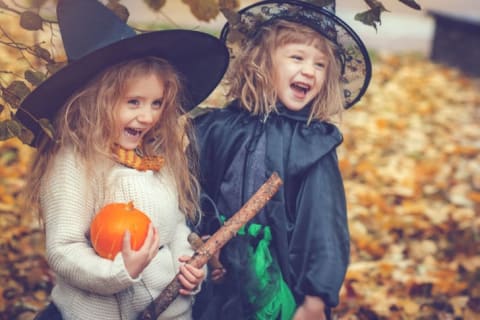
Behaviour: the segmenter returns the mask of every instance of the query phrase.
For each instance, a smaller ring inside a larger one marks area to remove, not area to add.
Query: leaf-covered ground
[[[344,320],[372,319],[414,319],[419,320],[480,319],[480,132],[478,124],[480,120],[480,90],[478,80],[470,79],[453,70],[433,64],[424,58],[411,55],[382,55],[375,60],[373,78],[368,93],[356,107],[346,113],[341,125],[345,140],[339,151],[341,167],[344,175],[349,207],[349,218],[352,241],[351,263],[341,295],[341,303],[335,310],[335,318]],[[29,213],[20,211],[17,198],[28,172],[27,162],[33,152],[15,139],[0,143],[0,290],[0,319],[32,319],[35,312],[47,302],[52,285],[52,279],[43,256],[43,235]]]
[[[480,129],[480,97],[478,84],[454,71],[413,56],[383,56],[375,63],[373,80],[366,97],[346,115],[342,127],[346,139],[340,152],[341,165],[344,175],[349,207],[349,220],[352,239],[352,261],[342,293],[342,301],[337,310],[342,319],[480,319]]]

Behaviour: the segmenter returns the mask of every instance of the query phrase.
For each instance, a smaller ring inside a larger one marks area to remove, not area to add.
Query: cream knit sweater
[[[92,175],[88,178],[85,170],[69,150],[63,150],[56,157],[50,174],[42,180],[41,197],[41,205],[44,215],[46,231],[46,248],[47,258],[51,268],[56,273],[56,282],[50,297],[60,310],[65,320],[94,320],[135,319],[138,315],[162,290],[174,277],[179,269],[178,257],[185,254],[190,256],[193,252],[187,241],[189,230],[186,224],[184,215],[179,211],[177,194],[173,181],[164,167],[158,174],[151,171],[142,172],[115,164],[100,175]],[[148,215],[158,230],[161,248],[156,256],[137,279],[132,279],[125,268],[121,254],[117,254],[113,261],[102,258],[95,253],[90,243],[88,235],[91,221],[97,211],[106,204],[113,202],[127,202],[132,200],[137,208]],[[191,311],[192,297],[179,296],[158,319],[191,319]]]

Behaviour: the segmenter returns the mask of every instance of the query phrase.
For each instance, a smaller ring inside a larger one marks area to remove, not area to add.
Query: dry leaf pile
[[[352,242],[351,263],[342,293],[341,305],[336,309],[340,319],[480,319],[480,127],[480,96],[478,84],[455,71],[414,56],[384,56],[374,63],[373,79],[367,94],[358,105],[346,113],[342,125],[345,141],[339,152],[342,171],[344,175],[349,209],[349,219]]]
[[[478,125],[480,118],[480,101],[478,84],[453,70],[433,64],[424,58],[407,55],[384,55],[375,60],[373,79],[367,94],[358,105],[346,112],[341,127],[346,139],[339,150],[341,168],[344,176],[349,208],[349,219],[352,242],[351,263],[341,295],[341,303],[335,310],[335,318],[344,320],[383,319],[465,319],[480,319],[480,132]],[[44,259],[43,236],[30,214],[19,212],[18,195],[28,172],[27,163],[32,151],[15,139],[0,143],[0,291],[0,320],[33,319],[34,313],[47,303],[52,281]]]
[[[0,143],[0,284],[0,320],[10,320],[17,319],[25,320],[32,319],[36,312],[45,305],[52,286],[52,282],[47,264],[44,257],[43,234],[39,228],[35,227],[35,220],[30,213],[21,213],[18,197],[24,184],[24,178],[28,173],[28,162],[32,154],[32,149],[23,145],[18,139],[11,139]]]

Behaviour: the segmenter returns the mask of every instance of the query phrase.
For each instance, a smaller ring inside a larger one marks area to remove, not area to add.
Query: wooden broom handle
[[[204,244],[204,242],[200,236],[197,233],[191,232],[188,237],[188,241],[192,247],[195,251],[201,248]],[[208,261],[208,266],[212,268],[213,269],[222,269],[224,268],[218,257],[216,255],[212,255],[212,256]]]
[[[279,189],[283,182],[275,171],[270,177],[245,204],[214,233],[193,255],[187,263],[198,268],[203,267],[213,255],[223,247],[230,239],[234,237],[241,227],[243,226],[257,214],[258,214],[261,210]],[[156,299],[152,301],[142,313],[136,318],[139,320],[152,320],[157,318],[162,312],[166,310],[179,294],[179,290],[181,286],[177,273],[175,277],[160,294]]]

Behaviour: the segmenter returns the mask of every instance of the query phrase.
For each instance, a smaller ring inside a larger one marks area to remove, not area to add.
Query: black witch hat
[[[38,143],[38,138],[43,131],[39,123],[39,119],[46,119],[51,122],[57,112],[70,96],[95,76],[107,68],[123,61],[149,56],[161,57],[171,63],[180,75],[185,84],[187,101],[183,107],[188,111],[203,101],[219,83],[227,68],[229,57],[227,48],[219,39],[206,33],[189,30],[164,30],[138,34],[98,0],[58,0],[57,16],[63,43],[68,60],[68,64],[50,77],[28,95],[21,104],[15,116],[24,126],[33,132],[36,138],[32,145]]]
[[[318,32],[335,44],[342,68],[342,72],[340,80],[344,95],[344,108],[349,108],[361,98],[365,92],[371,79],[371,62],[367,50],[360,38],[348,24],[335,15],[335,0],[304,1],[294,0],[267,0],[255,3],[239,11],[237,16],[224,26],[221,33],[221,37],[233,51],[235,56],[235,48],[241,51],[244,42],[255,37],[262,26],[271,23],[276,20],[281,19],[305,25]]]

